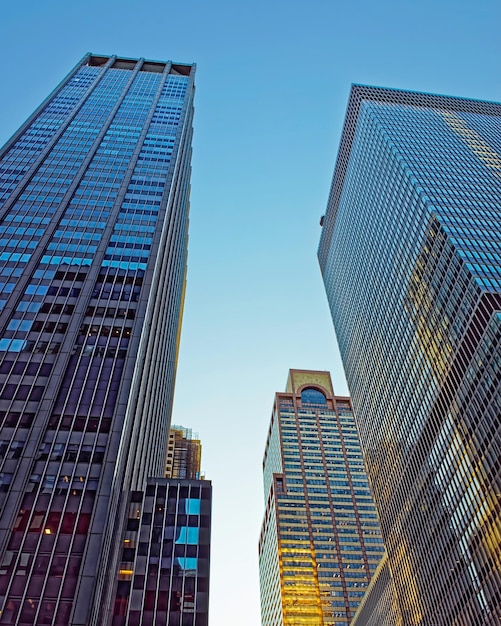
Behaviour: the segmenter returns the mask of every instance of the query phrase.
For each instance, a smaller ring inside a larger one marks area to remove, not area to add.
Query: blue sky
[[[198,63],[188,285],[173,421],[198,430],[204,443],[203,465],[214,486],[211,615],[211,626],[257,626],[259,622],[257,544],[263,509],[261,461],[275,391],[283,390],[289,367],[331,370],[337,393],[347,393],[315,254],[320,234],[319,220],[326,204],[350,87],[353,82],[500,101],[501,5],[497,0],[358,1],[336,0],[230,2],[226,0],[173,2],[153,0],[143,5],[130,0],[73,2],[52,0],[3,3],[1,9],[0,32],[2,95],[0,102],[0,143],[4,142],[86,52]]]

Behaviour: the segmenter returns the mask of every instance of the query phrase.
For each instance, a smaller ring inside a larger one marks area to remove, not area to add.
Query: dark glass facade
[[[365,454],[403,624],[496,625],[501,618],[501,518],[499,511],[501,492],[501,156],[501,104],[368,87],[353,86],[319,249],[319,258]]]
[[[286,393],[277,393],[267,440],[263,464],[264,491],[266,508],[259,544],[259,555],[262,626],[333,625],[348,626],[383,553],[383,549],[379,526],[366,475],[350,399],[334,396],[329,372],[290,370]]]
[[[163,476],[186,271],[194,66],[86,55],[0,152],[0,624],[36,624],[73,625],[104,624],[113,593],[113,588],[130,490],[145,489],[147,476]]]
[[[118,575],[118,581],[112,626],[208,626],[211,499],[211,481],[164,479],[149,479],[145,491],[136,491],[132,494]]]

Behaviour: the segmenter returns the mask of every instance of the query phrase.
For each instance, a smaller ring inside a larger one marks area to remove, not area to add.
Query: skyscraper
[[[498,624],[501,617],[501,386],[501,104],[362,86],[353,86],[351,94],[319,249],[319,258],[365,454],[403,624],[443,625]]]
[[[147,477],[163,476],[185,283],[194,81],[194,66],[87,54],[0,151],[0,435],[2,456],[0,478],[0,623],[72,625],[105,624],[112,601],[123,532],[127,522],[130,493],[146,489]]]
[[[191,429],[176,425],[172,425],[169,434],[166,463],[165,476],[168,478],[191,479],[201,479],[201,455],[202,449],[201,442],[197,434],[193,433]]]
[[[383,552],[379,526],[366,475],[349,397],[335,397],[329,372],[290,370],[286,392],[276,394],[263,462],[264,493],[266,509],[259,544],[259,555],[262,626],[294,626],[298,624],[331,625],[337,624],[348,625]]]

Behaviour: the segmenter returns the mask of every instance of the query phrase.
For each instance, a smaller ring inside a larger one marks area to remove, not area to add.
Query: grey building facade
[[[0,152],[0,624],[105,624],[111,611],[131,492],[145,489],[148,476],[163,476],[185,283],[194,84],[194,66],[87,54]]]
[[[319,249],[320,264],[355,411],[403,625],[494,625],[501,619],[501,347],[501,104],[362,86],[353,86],[351,93]],[[371,606],[380,606],[374,597]]]

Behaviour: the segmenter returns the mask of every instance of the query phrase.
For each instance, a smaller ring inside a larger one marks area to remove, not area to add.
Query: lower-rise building
[[[266,509],[259,542],[259,555],[262,626],[296,626],[300,624],[331,625],[349,625],[383,553],[379,525],[367,479],[350,398],[334,396],[330,373],[318,371],[290,370],[286,392],[276,394],[263,462],[265,502]]]

